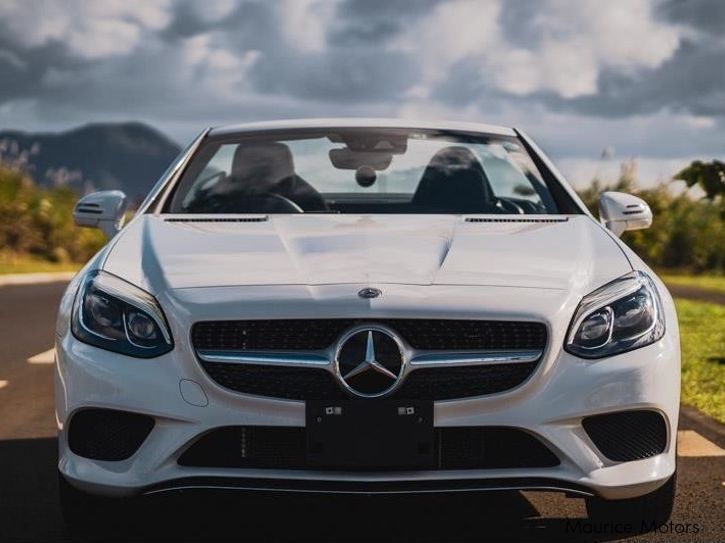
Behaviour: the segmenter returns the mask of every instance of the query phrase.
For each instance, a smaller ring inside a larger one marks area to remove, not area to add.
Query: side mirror
[[[652,223],[653,216],[650,208],[646,202],[639,198],[629,194],[618,192],[605,192],[600,195],[599,202],[599,213],[601,222],[618,237],[625,231],[643,229],[648,228]]]
[[[127,205],[126,195],[122,191],[116,190],[94,192],[85,196],[78,201],[73,212],[75,224],[84,227],[93,227],[101,229],[107,237],[111,238],[121,229]]]

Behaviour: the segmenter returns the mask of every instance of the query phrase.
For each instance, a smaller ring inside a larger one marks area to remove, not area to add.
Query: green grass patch
[[[40,258],[27,255],[17,256],[19,255],[6,255],[0,254],[0,274],[36,273],[39,272],[55,272],[78,271],[82,266],[82,264],[76,263],[63,263],[53,262]]]
[[[677,299],[676,303],[680,328],[682,356],[682,402],[695,407],[701,411],[725,423],[725,306],[708,303]]]
[[[670,285],[679,285],[699,288],[705,290],[720,292],[725,292],[725,276],[721,275],[695,275],[677,274],[662,273],[658,274],[665,284]]]

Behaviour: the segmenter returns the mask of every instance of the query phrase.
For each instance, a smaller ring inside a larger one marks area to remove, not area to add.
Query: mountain
[[[16,153],[28,152],[28,171],[40,186],[67,184],[83,192],[106,189],[121,189],[133,200],[144,196],[181,150],[179,146],[157,130],[141,122],[90,124],[69,131],[56,133],[31,133],[16,131],[0,131],[0,143],[4,140],[6,149]]]

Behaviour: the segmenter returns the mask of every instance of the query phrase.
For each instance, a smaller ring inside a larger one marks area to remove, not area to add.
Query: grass
[[[82,264],[74,263],[58,263],[27,255],[19,256],[9,256],[0,254],[0,274],[12,274],[42,272],[55,272],[78,271],[82,266]]]
[[[692,406],[724,423],[725,421],[725,306],[708,303],[677,299],[676,303],[681,336],[682,362],[682,402]]]
[[[705,290],[720,292],[725,292],[725,276],[721,275],[697,275],[673,274],[665,272],[658,274],[667,285],[679,285],[699,288]]]

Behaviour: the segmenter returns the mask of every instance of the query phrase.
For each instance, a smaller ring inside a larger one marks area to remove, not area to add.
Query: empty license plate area
[[[306,403],[307,464],[312,467],[350,469],[422,469],[434,467],[433,403],[422,401],[402,401],[384,400],[354,401],[310,401]]]

